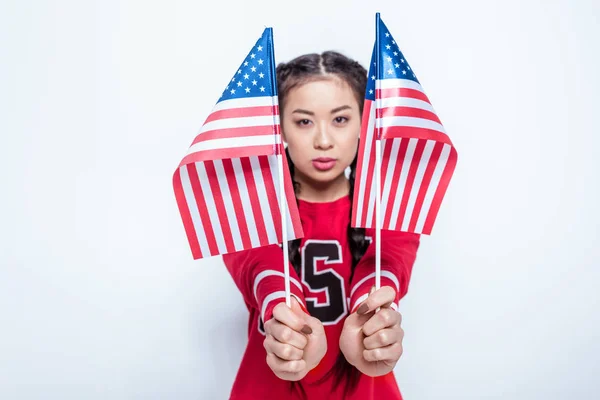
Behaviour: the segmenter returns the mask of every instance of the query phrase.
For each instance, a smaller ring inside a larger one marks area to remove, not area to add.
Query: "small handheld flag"
[[[266,28],[225,88],[221,96],[198,133],[173,176],[173,188],[194,260],[282,242],[287,266],[287,241],[304,236],[301,225],[280,132],[278,103],[272,28]]]
[[[371,60],[362,122],[353,206],[352,227],[376,228],[376,288],[379,288],[380,240],[380,230],[385,229],[424,234],[430,234],[443,198],[452,176],[457,162],[457,153],[416,76],[390,32],[377,13],[376,18],[376,39]]]

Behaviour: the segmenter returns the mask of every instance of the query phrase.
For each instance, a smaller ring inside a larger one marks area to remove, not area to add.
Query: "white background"
[[[170,178],[224,87],[266,26],[274,27],[276,61],[286,61],[302,53],[336,49],[368,65],[374,39],[374,14],[378,11],[411,64],[459,152],[459,163],[431,237],[423,237],[408,295],[402,302],[405,351],[395,371],[405,399],[596,399],[600,391],[599,240],[600,168],[598,145],[600,3],[596,1],[478,1],[474,0],[369,2],[364,1],[170,1],[26,2],[3,0],[0,11],[0,399],[226,399],[246,343],[247,312],[240,295],[219,258],[193,262],[175,201]]]

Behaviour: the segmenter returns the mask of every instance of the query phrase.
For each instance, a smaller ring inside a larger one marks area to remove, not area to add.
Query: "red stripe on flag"
[[[245,249],[252,247],[247,224],[240,194],[240,188],[236,180],[236,176],[231,159],[224,159],[222,161],[225,174],[227,177],[227,181],[235,212],[243,247]]]
[[[232,138],[255,136],[262,136],[273,135],[273,125],[262,125],[260,126],[230,128],[225,128],[203,132],[197,135],[192,144],[193,145],[208,140]]]
[[[180,169],[178,168],[173,176],[173,183],[176,199],[185,230],[192,253],[194,259],[198,259],[203,257],[198,240],[196,232],[187,203],[181,180]]]
[[[207,207],[203,192],[200,183],[196,166],[193,162],[192,164],[187,165],[188,170],[188,174],[196,203],[198,209],[209,248],[210,254],[211,256],[219,254],[218,246],[215,239],[215,236],[210,217],[207,211]]]
[[[271,212],[272,220],[276,233],[276,237],[279,242],[282,238],[280,209],[278,204],[276,188],[275,188],[267,156],[260,156],[258,159],[265,186],[266,196],[268,200]]]
[[[240,161],[244,176],[249,196],[254,219],[257,230],[258,237],[260,242],[260,246],[265,246],[269,244],[268,236],[266,231],[265,222],[262,213],[258,194],[258,190],[264,190],[261,188],[257,188],[252,171],[252,167],[249,158],[241,158]]]
[[[375,150],[377,135],[377,128],[375,128],[371,139],[371,144],[369,158],[366,173],[366,177],[363,200],[363,207],[362,211],[361,222],[362,226],[367,226],[368,223],[367,218],[369,207],[370,198],[372,189],[375,183],[374,180],[375,156]]]
[[[430,112],[430,111],[417,108],[409,107],[400,106],[396,107],[390,107],[379,109],[377,110],[378,118],[387,117],[409,117],[420,118],[435,121],[441,125],[441,122],[435,113]]]
[[[401,230],[402,228],[404,217],[405,216],[410,195],[412,191],[415,177],[419,166],[426,142],[425,140],[418,140],[411,162],[405,186],[403,189],[403,194],[397,221],[396,230]]]
[[[408,230],[410,232],[415,232],[416,227],[421,211],[424,199],[428,190],[433,174],[441,153],[444,144],[437,142],[434,147],[427,165],[419,190],[411,218],[409,223]]]
[[[230,226],[228,215],[224,205],[223,196],[218,181],[218,177],[213,162],[209,161],[204,163],[206,170],[207,176],[211,189],[219,221],[223,235],[226,247],[228,253],[236,251],[232,236],[231,225]]]
[[[425,128],[421,128],[409,126],[389,126],[383,128],[382,137],[386,139],[401,137],[438,141],[447,144],[452,144],[449,138],[445,133],[435,130]]]
[[[389,160],[391,153],[393,142],[393,140],[383,140],[383,150],[381,160],[381,194],[380,214],[381,220],[381,228],[385,230],[385,219],[382,217],[386,214],[386,209],[390,207],[383,203],[383,193],[385,186],[386,177],[387,177],[391,170],[391,166]],[[390,204],[390,199],[394,198],[388,195],[388,199],[387,204]],[[374,223],[373,227],[374,229],[376,225]],[[393,200],[391,203],[393,204]]]
[[[274,153],[275,143],[272,145],[267,145],[253,146],[239,147],[205,150],[192,153],[184,157],[180,165],[180,166],[191,163],[203,161],[207,161],[216,159],[233,158],[239,158],[263,155],[269,155]]]
[[[422,234],[423,233],[428,235],[431,234],[432,228],[436,218],[442,201],[456,166],[457,160],[457,154],[455,148],[451,147],[449,156],[436,191],[427,217],[425,221]]]
[[[366,132],[368,128],[370,115],[373,105],[373,100],[365,100],[363,108],[363,112],[360,137],[362,140],[359,141],[358,157],[356,171],[356,175],[354,195],[352,209],[352,225],[355,225],[357,220],[357,207],[359,200],[359,195],[363,190],[361,183],[361,176],[368,171],[363,171],[364,165],[364,159],[367,133]],[[361,226],[365,222],[361,221]]]
[[[400,174],[401,174],[404,160],[405,159],[408,146],[409,139],[393,139],[396,140],[400,140],[400,145],[398,149],[398,153],[396,157],[396,166],[392,179],[392,184],[390,190],[390,197],[394,200],[387,202],[391,205],[385,209],[385,216],[382,222],[382,228],[387,229],[391,229],[392,224],[391,217],[393,208],[393,204],[397,202],[396,195],[398,187]]]
[[[204,124],[217,120],[223,119],[234,118],[252,117],[265,116],[272,116],[275,111],[278,115],[278,106],[272,106],[263,106],[245,107],[224,109],[213,112],[208,116]]]
[[[294,237],[298,238],[303,236],[303,231],[301,222],[297,208],[296,198],[290,174],[289,173],[289,166],[283,145],[282,143],[280,149],[282,156],[283,166],[283,170],[284,176],[279,179],[284,179],[284,183],[287,203],[287,211],[291,218],[294,232]]]
[[[386,89],[377,89],[376,94],[377,98],[384,99],[395,98],[399,97],[406,98],[411,98],[421,100],[431,104],[428,98],[425,93],[415,89],[405,88],[388,88]]]

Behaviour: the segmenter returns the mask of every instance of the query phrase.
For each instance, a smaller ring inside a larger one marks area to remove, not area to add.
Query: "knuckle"
[[[286,372],[291,372],[289,373],[295,372],[296,364],[296,362],[294,361],[289,361],[284,364],[283,369]]]
[[[304,348],[308,343],[308,339],[303,335],[302,334],[299,338],[299,344],[300,348],[304,349]]]
[[[382,359],[382,350],[379,348],[373,350],[373,356],[374,360],[378,360]]]
[[[291,346],[287,345],[282,350],[282,354],[283,358],[289,359],[292,355],[292,351]]]
[[[265,331],[267,334],[271,332],[272,324],[272,319],[269,320],[263,324],[264,326]]]
[[[382,345],[385,345],[387,342],[388,338],[388,334],[384,331],[380,331],[378,334],[379,340]]]
[[[271,354],[267,354],[266,359],[267,365],[273,370],[275,370],[273,363],[273,360]]]
[[[386,311],[388,310],[382,310],[379,312],[379,316],[382,321],[383,322],[387,325],[388,324],[391,322],[391,316],[389,312]]]
[[[282,329],[281,334],[281,339],[285,342],[289,342],[292,336],[292,333],[290,328],[286,327]]]

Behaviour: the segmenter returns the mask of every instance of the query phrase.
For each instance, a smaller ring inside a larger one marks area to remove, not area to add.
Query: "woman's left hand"
[[[384,375],[392,371],[403,352],[402,343],[404,332],[400,325],[402,319],[401,314],[390,307],[396,296],[395,290],[387,285],[376,291],[372,291],[366,301],[353,313],[346,318],[340,338],[340,349],[348,361],[363,373],[370,376],[377,376]],[[378,307],[382,307],[379,311],[375,312]]]

